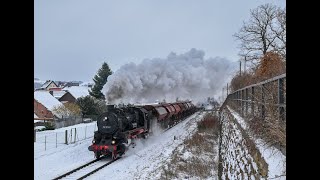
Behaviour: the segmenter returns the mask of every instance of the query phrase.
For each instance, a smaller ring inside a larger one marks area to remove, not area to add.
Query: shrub
[[[44,123],[45,129],[46,130],[54,130],[55,128],[55,127],[54,123],[50,122],[46,122]]]
[[[197,122],[197,127],[199,131],[201,131],[209,129],[215,129],[218,125],[218,118],[219,117],[215,116],[209,114],[205,116],[201,121]]]

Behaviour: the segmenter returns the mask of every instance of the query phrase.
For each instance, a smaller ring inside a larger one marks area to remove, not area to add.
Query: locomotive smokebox
[[[107,111],[110,111],[114,109],[114,105],[107,105]]]

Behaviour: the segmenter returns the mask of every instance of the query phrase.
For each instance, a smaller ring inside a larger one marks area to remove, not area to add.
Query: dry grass
[[[270,146],[275,146],[278,148],[286,149],[286,131],[285,124],[284,122],[276,123],[271,119],[267,119],[263,120],[259,117],[255,117],[249,121],[249,129],[258,137],[262,139]]]
[[[219,128],[218,117],[211,115],[207,115],[198,124],[198,131],[189,138],[188,138],[178,147],[174,150],[171,161],[167,165],[162,167],[161,179],[171,179],[175,178],[180,179],[188,179],[192,177],[196,177],[202,179],[212,177],[213,168],[214,169],[218,168],[214,158],[217,154],[214,147],[218,145],[218,138],[217,134],[219,133],[218,128]],[[184,156],[185,153],[189,153],[188,157]]]
[[[217,136],[218,136],[219,130],[219,117],[216,115],[211,114],[207,114],[202,120],[197,123],[198,132],[205,132],[212,133],[212,135]]]

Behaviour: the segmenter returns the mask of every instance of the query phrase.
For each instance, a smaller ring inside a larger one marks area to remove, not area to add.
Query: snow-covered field
[[[202,119],[204,112],[197,112],[174,127],[165,132],[160,135],[151,136],[147,139],[136,141],[136,145],[135,148],[130,148],[128,152],[120,159],[107,167],[88,177],[87,179],[121,179],[159,179],[161,174],[161,168],[164,163],[171,158],[171,155],[173,151],[178,145],[182,143],[185,138],[192,136],[197,126],[196,122]],[[65,145],[60,147],[51,149],[43,153],[43,151],[36,153],[37,148],[35,144],[34,167],[34,179],[41,180],[51,179],[88,162],[94,159],[94,155],[87,147],[91,145],[92,137],[69,145]],[[64,132],[62,128],[58,130]],[[176,140],[173,139],[175,135]]]
[[[69,148],[72,146],[70,145],[66,145],[65,142],[65,132],[67,129],[67,136],[68,144],[77,144],[77,143],[82,141],[87,140],[91,141],[95,130],[97,129],[96,122],[93,122],[89,123],[85,123],[79,124],[72,126],[51,130],[36,132],[36,141],[34,144],[34,158],[61,151],[63,149]]]

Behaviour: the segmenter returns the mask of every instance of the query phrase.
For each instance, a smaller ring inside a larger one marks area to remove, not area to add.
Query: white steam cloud
[[[229,77],[231,72],[234,70],[235,64],[226,59],[217,57],[213,58],[204,59],[204,51],[193,49],[181,55],[177,55],[174,53],[170,53],[167,58],[163,59],[160,58],[148,59],[143,60],[140,64],[131,63],[124,65],[112,75],[108,77],[108,81],[103,88],[103,91],[109,104],[126,103],[137,103],[161,101],[174,102],[177,98],[180,100],[184,100],[188,99],[194,102],[198,102],[210,96],[211,97],[221,92],[222,86],[225,86]]]

